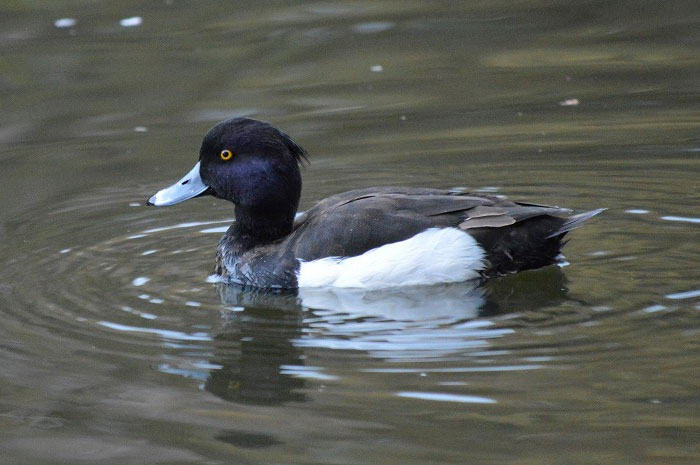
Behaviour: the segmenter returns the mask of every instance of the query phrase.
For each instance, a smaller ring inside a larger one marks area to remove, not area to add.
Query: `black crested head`
[[[287,135],[268,123],[246,118],[234,118],[219,123],[209,130],[204,139],[200,151],[200,176],[216,197],[232,201],[236,206],[236,227],[243,233],[266,239],[288,234],[291,230],[301,191],[301,176],[298,166],[308,160],[306,152]]]
[[[239,155],[254,153],[267,153],[284,157],[289,157],[299,164],[308,163],[308,156],[305,150],[294,142],[289,136],[269,123],[247,118],[232,118],[218,123],[208,131],[204,138],[200,151],[200,161],[205,154],[214,152],[220,147],[236,148]]]

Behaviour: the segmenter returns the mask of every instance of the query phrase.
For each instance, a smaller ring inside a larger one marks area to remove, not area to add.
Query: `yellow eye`
[[[229,160],[233,157],[233,153],[229,150],[222,150],[220,154],[220,158],[225,161]]]

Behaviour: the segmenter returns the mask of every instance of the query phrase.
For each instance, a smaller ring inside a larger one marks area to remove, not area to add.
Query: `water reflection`
[[[291,401],[305,401],[305,396],[298,391],[305,385],[303,379],[283,369],[292,366],[303,366],[302,353],[292,342],[301,336],[301,314],[297,311],[267,306],[265,296],[259,296],[260,302],[255,304],[252,293],[236,294],[248,303],[245,310],[228,313],[228,320],[221,331],[214,338],[214,356],[210,363],[219,367],[210,371],[204,385],[206,390],[225,400],[250,404],[273,405]],[[227,293],[223,293],[225,304],[238,306],[241,302],[237,299],[233,302],[226,300]],[[287,296],[273,296],[283,302]]]
[[[516,311],[527,311],[558,303],[566,298],[565,275],[559,267],[552,266],[542,269],[485,281],[478,280],[429,286],[409,286],[394,288],[368,290],[364,289],[327,287],[292,290],[267,290],[220,283],[217,288],[222,302],[228,309],[239,310],[250,308],[272,308],[290,310],[308,309],[318,314],[348,315],[352,319],[367,317],[416,322],[429,320],[458,321]]]
[[[213,338],[214,352],[204,386],[206,390],[227,401],[251,404],[274,405],[292,401],[300,402],[308,400],[302,392],[306,379],[329,381],[340,379],[335,374],[325,372],[324,367],[306,366],[304,351],[314,348],[361,351],[373,358],[389,361],[442,360],[456,354],[477,356],[490,348],[490,340],[514,333],[512,328],[500,326],[487,318],[505,313],[526,311],[554,304],[566,299],[563,274],[556,266],[548,269],[490,281],[486,284],[476,281],[446,285],[414,287],[368,291],[359,289],[303,289],[299,291],[263,290],[234,285],[218,284],[218,291],[225,310],[223,327]]]
[[[303,288],[299,290],[299,301],[303,307],[320,311],[325,309],[324,315],[345,314],[352,318],[370,317],[398,321],[435,321],[439,320],[456,321],[475,318],[486,303],[483,286],[477,281],[462,282],[446,285],[405,287],[376,290],[370,290],[350,288]]]

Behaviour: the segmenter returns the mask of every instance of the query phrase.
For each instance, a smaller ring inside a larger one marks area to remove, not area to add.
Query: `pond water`
[[[696,464],[700,462],[700,112],[700,8],[696,2],[569,2],[561,0],[436,2],[353,1],[289,2],[63,2],[6,2],[0,9],[0,445],[2,464],[440,464]],[[202,135],[214,122],[235,114],[272,121],[310,151],[301,208],[339,191],[375,185],[458,187],[507,195],[513,199],[566,206],[579,211],[605,207],[609,210],[572,234],[565,251],[570,264],[492,280],[481,287],[473,283],[371,292],[320,290],[293,295],[257,294],[208,282],[217,241],[234,212],[228,203],[205,197],[166,209],[146,208],[144,200],[188,171],[196,159]]]

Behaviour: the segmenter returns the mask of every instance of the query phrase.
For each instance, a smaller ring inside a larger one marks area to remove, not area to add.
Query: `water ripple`
[[[445,402],[471,403],[486,404],[494,404],[498,402],[493,399],[479,396],[463,395],[442,393],[426,392],[414,392],[405,391],[395,394],[400,397]]]

